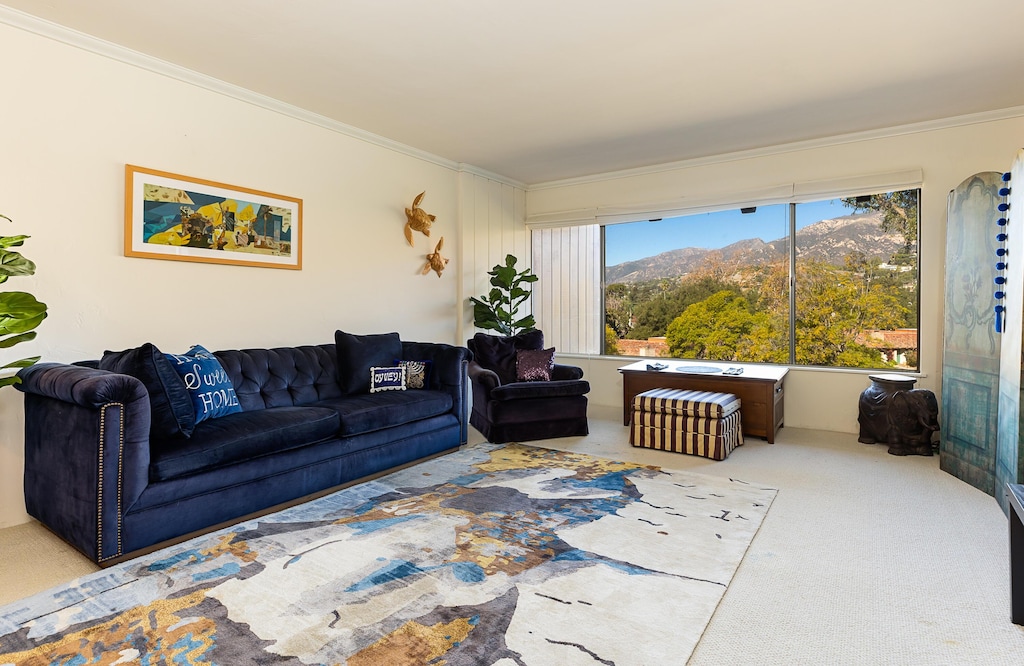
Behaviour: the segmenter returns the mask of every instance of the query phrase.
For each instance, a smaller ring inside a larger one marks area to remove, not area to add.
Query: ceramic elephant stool
[[[895,455],[933,455],[934,447],[932,441],[932,435],[940,429],[937,400],[933,392],[925,389],[915,389],[904,391],[898,391],[893,394],[888,405],[888,453]]]

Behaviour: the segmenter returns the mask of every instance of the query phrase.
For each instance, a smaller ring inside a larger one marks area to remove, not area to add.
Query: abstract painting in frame
[[[125,256],[301,270],[301,199],[130,165],[126,165],[126,189]]]

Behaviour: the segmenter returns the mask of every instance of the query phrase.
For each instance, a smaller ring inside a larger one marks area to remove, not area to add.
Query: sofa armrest
[[[453,412],[457,417],[461,425],[461,441],[464,445],[468,440],[467,385],[467,366],[473,354],[466,348],[442,343],[431,343],[402,341],[402,356],[404,360],[427,360],[431,362],[429,389],[444,391],[451,395],[453,402]]]
[[[579,380],[583,378],[584,373],[581,367],[559,364],[555,363],[551,372],[551,378],[553,381],[568,380]]]
[[[26,511],[98,563],[122,555],[121,534],[122,517],[148,484],[150,454],[149,447],[150,413],[149,396],[143,384],[133,377],[80,366],[52,363],[41,363],[19,371],[21,382],[15,385],[25,396],[25,461],[24,482]]]

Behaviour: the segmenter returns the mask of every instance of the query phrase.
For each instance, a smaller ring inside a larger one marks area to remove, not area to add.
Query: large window
[[[580,307],[586,299],[566,298],[563,309],[573,310],[575,319],[604,323],[604,335],[592,345],[609,355],[648,356],[837,367],[917,369],[918,357],[918,189],[807,202],[769,205],[679,217],[591,227],[602,231],[603,301],[592,307]],[[539,319],[543,327],[561,318],[556,296],[541,293]],[[534,269],[550,242],[551,231],[535,232]],[[544,267],[538,273],[545,282]]]

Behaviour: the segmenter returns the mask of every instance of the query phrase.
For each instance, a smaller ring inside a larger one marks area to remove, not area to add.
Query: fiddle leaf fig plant
[[[538,276],[532,273],[530,268],[520,271],[516,271],[517,258],[509,253],[505,260],[505,264],[496,264],[489,273],[492,288],[488,294],[469,298],[474,306],[474,323],[477,328],[488,330],[495,330],[506,336],[513,336],[520,332],[533,330],[536,324],[532,314],[516,319],[519,308],[531,295],[531,289],[524,287],[538,280]]]
[[[47,315],[47,306],[28,293],[19,291],[0,292],[0,350],[36,338],[35,329]],[[21,246],[28,237],[24,235],[0,236],[0,283],[5,282],[11,277],[34,275],[35,264],[16,251],[9,248]],[[40,357],[36,356],[13,361],[0,366],[0,371],[6,371],[28,367],[37,362]],[[14,375],[0,377],[0,387],[19,383],[21,379]],[[0,215],[0,218],[11,221],[7,216]]]

